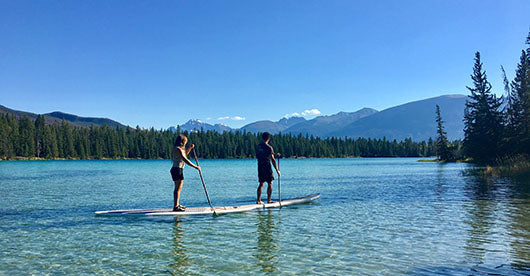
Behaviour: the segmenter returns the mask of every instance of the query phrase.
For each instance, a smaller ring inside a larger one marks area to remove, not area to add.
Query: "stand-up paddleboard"
[[[272,208],[288,206],[290,205],[307,203],[317,199],[321,197],[319,193],[315,194],[312,194],[307,196],[283,200],[281,202],[268,203],[260,204],[244,205],[240,207],[248,207],[253,206],[255,210],[256,209]]]
[[[120,210],[98,211],[95,212],[96,215],[136,215],[159,216],[181,216],[214,214],[212,208],[208,207],[189,207],[184,211],[175,212],[170,209],[138,209]],[[214,207],[216,214],[225,214],[230,213],[243,212],[258,209],[280,207],[280,202],[273,202],[275,203],[259,204],[254,204],[238,206]],[[284,200],[281,201],[281,206],[286,206],[290,205],[307,203],[319,198],[321,194],[313,194],[307,196]]]

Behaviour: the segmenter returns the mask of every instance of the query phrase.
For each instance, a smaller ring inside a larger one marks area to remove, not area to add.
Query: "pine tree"
[[[63,151],[64,157],[70,158],[72,157],[76,157],[77,155],[75,151],[73,133],[71,125],[66,121],[63,119],[61,126],[61,130],[63,138]]]
[[[522,51],[522,52],[519,64],[517,66],[516,75],[514,79],[510,84],[509,93],[509,105],[507,111],[508,123],[507,128],[509,136],[507,140],[510,154],[530,154],[530,47]],[[530,33],[527,39],[527,44],[530,45]]]
[[[56,141],[51,138],[53,138],[52,136],[51,129],[49,125],[45,125],[44,127],[42,143],[41,150],[42,148],[41,157],[45,158],[50,159],[56,156],[55,154],[54,156],[54,148],[56,149],[57,148]]]
[[[44,134],[45,124],[45,120],[43,115],[38,115],[35,121],[35,156],[38,157],[42,157],[44,149],[44,138],[45,132]]]
[[[465,126],[464,131],[465,135],[464,142],[464,147],[466,155],[473,158],[474,162],[481,163],[491,163],[502,154],[500,150],[503,127],[503,118],[500,109],[503,100],[498,98],[491,92],[491,86],[487,79],[486,73],[483,70],[479,51],[475,56],[475,62],[472,75],[473,87],[467,87],[471,93],[466,102],[464,120]]]
[[[20,119],[19,124],[19,151],[17,154],[18,156],[29,157],[33,157],[35,150],[35,143],[34,139],[35,133],[35,127],[33,122],[26,116],[25,116]]]
[[[8,122],[7,113],[6,115],[0,114],[0,159],[7,159],[9,155],[10,148],[9,137],[11,131]]]
[[[437,155],[441,161],[451,161],[453,158],[451,151],[449,147],[449,143],[447,138],[447,134],[444,129],[443,122],[440,111],[439,105],[436,105],[436,114],[437,130],[436,149]]]

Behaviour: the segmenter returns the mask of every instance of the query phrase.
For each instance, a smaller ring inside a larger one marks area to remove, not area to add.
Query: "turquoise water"
[[[219,216],[200,216],[179,218],[113,217],[94,216],[93,211],[112,209],[171,207],[173,185],[169,174],[170,162],[166,160],[64,161],[28,161],[0,162],[0,274],[73,274],[128,275],[132,274],[195,275],[271,274],[292,275],[530,275],[530,180],[482,179],[468,174],[467,164],[422,163],[412,158],[382,159],[315,159],[281,160],[282,199],[319,192],[323,196],[315,203],[265,211],[257,211]],[[254,202],[257,183],[255,160],[200,160],[205,180],[213,204],[218,206],[245,204]],[[197,172],[187,166],[181,203],[187,206],[206,206],[207,202]]]

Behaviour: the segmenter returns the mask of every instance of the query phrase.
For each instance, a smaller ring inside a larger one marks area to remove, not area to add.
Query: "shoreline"
[[[5,161],[77,161],[100,160],[170,160],[167,158],[152,158],[148,159],[142,158],[80,158],[76,157],[68,158],[52,158],[30,157],[14,157],[10,158],[0,158],[0,162]],[[422,157],[391,156],[367,157],[354,156],[336,157],[314,157],[294,156],[289,157],[283,157],[280,159],[330,159],[353,158],[359,159],[364,158],[424,158]],[[251,158],[198,158],[200,159],[204,159],[219,160],[223,159],[228,160],[235,160],[256,159],[253,157]],[[437,159],[421,159],[417,162],[441,162]]]

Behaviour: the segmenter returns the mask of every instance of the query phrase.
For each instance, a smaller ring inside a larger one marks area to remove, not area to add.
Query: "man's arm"
[[[271,159],[273,166],[275,169],[279,177],[281,175],[279,169],[277,167],[274,155],[275,154],[271,154]]]

